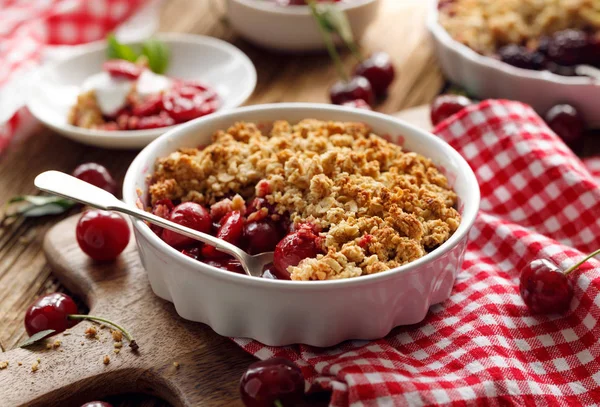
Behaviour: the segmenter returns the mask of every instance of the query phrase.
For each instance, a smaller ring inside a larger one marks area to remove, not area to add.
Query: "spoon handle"
[[[40,190],[67,198],[100,209],[119,212],[141,219],[191,238],[198,240],[215,247],[221,251],[230,254],[245,264],[247,254],[233,244],[205,233],[183,226],[140,209],[127,205],[108,192],[102,189],[67,174],[56,171],[47,171],[36,176],[34,184]]]

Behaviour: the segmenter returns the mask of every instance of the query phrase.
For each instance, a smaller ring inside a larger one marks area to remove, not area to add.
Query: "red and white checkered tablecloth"
[[[592,159],[583,164],[528,106],[515,102],[489,100],[467,108],[440,124],[434,131],[461,153],[474,169],[481,187],[481,211],[471,233],[465,260],[450,298],[442,304],[433,306],[425,320],[416,325],[397,328],[385,338],[375,341],[350,341],[335,347],[324,349],[301,345],[281,348],[268,347],[251,340],[234,339],[240,346],[262,360],[276,355],[290,358],[300,366],[313,389],[320,387],[333,390],[331,406],[525,405],[530,406],[592,405],[600,402],[600,285],[600,262],[592,259],[571,276],[577,279],[571,309],[565,315],[531,316],[518,293],[520,268],[535,258],[549,258],[566,268],[587,253],[600,247],[600,161]]]
[[[26,96],[24,90],[29,83],[32,71],[44,61],[52,58],[52,52],[63,45],[76,45],[103,39],[110,32],[114,31],[124,23],[136,19],[128,28],[128,40],[136,37],[135,30],[147,36],[150,8],[158,1],[154,0],[0,0],[0,154],[15,139],[28,134],[35,121],[27,109],[23,108]]]

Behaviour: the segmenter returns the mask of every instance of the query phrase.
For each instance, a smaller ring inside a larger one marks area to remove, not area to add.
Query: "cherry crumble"
[[[269,130],[252,123],[237,123],[228,129],[215,134],[210,145],[199,148],[184,148],[158,160],[154,173],[149,180],[150,210],[156,214],[200,231],[211,233],[234,244],[251,253],[275,250],[274,264],[262,277],[298,280],[323,280],[353,277],[385,271],[420,258],[446,241],[459,226],[460,216],[456,209],[457,198],[442,175],[430,160],[416,153],[408,152],[376,135],[363,123],[328,122],[308,119],[294,125],[284,121],[276,121]],[[228,270],[242,272],[238,262],[213,248],[156,228],[152,228],[163,240],[190,257]]]

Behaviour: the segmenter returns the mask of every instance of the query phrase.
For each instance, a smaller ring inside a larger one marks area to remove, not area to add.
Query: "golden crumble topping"
[[[570,28],[577,29],[590,29],[597,32],[600,28],[600,1],[596,0],[455,0],[443,3],[440,11],[439,21],[454,39],[485,55],[493,55],[499,47],[509,44],[520,44],[538,40],[542,36],[550,35],[556,32]]]
[[[297,266],[287,268],[293,280],[320,280],[345,278],[381,272],[418,259],[447,240],[460,224],[460,215],[455,209],[457,198],[442,175],[429,159],[412,152],[408,152],[376,135],[363,123],[328,122],[306,119],[295,125],[282,121],[275,122],[271,129],[263,131],[254,123],[237,123],[225,131],[219,131],[213,137],[213,142],[204,148],[184,148],[158,160],[155,171],[150,180],[149,192],[151,203],[164,199],[198,202],[203,205],[212,205],[224,198],[239,195],[246,200],[254,196],[264,197],[280,215],[288,214],[295,224],[309,223],[319,227],[323,254],[301,261]]]

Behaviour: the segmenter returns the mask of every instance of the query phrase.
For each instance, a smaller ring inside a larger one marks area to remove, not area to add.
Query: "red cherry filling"
[[[162,102],[165,110],[172,119],[179,123],[191,120],[214,112],[218,107],[218,101],[216,93],[207,89],[203,86],[197,84],[185,83],[186,84],[173,88],[163,96]]]
[[[287,271],[288,267],[298,265],[302,259],[316,257],[320,251],[317,245],[317,241],[318,237],[310,227],[301,227],[296,231],[292,232],[285,236],[277,245],[275,249],[273,262],[274,266],[270,271],[279,279],[290,279],[289,272]]]
[[[464,96],[458,95],[449,94],[438,96],[433,102],[431,108],[431,121],[434,126],[449,117],[457,113],[464,108],[471,104],[471,100]]]
[[[568,309],[573,295],[573,284],[570,278],[557,267],[556,265],[545,259],[537,259],[528,264],[521,272],[520,283],[520,293],[525,303],[532,312],[537,313],[558,313],[563,312]]]
[[[256,362],[250,365],[240,380],[240,390],[241,398],[245,406],[250,407],[293,406],[299,402],[304,394],[304,379],[301,369],[288,360],[283,358],[273,358],[268,360]]]
[[[246,274],[241,264],[237,259],[231,258],[216,258],[218,259],[203,260],[204,263],[212,266],[233,272],[241,274]]]
[[[272,221],[266,220],[262,220],[260,221],[247,223],[244,227],[243,236],[247,245],[247,252],[251,254],[258,254],[260,253],[274,251],[276,246],[281,238],[280,230]]]
[[[37,333],[45,330],[52,329],[59,333],[75,325],[79,321],[67,319],[69,314],[77,314],[77,307],[72,298],[62,293],[53,293],[39,298],[30,306],[26,312],[24,321],[27,333],[31,336]]]
[[[122,216],[117,213],[99,210],[89,210],[82,215],[76,227],[76,235],[77,241],[82,251],[95,260],[101,261],[114,260],[126,247],[130,238],[130,231],[128,223]]]
[[[211,227],[211,219],[207,210],[202,206],[193,202],[186,202],[180,204],[173,209],[170,215],[169,220],[184,226],[206,233],[210,233]],[[197,242],[196,240],[179,234],[170,230],[166,229],[162,231],[162,239],[171,246],[176,248],[180,248],[191,245]]]
[[[243,233],[244,219],[239,211],[232,211],[221,219],[220,225],[216,233],[216,237],[238,246]],[[212,246],[207,246],[202,247],[202,254],[206,257],[222,257],[226,254],[219,251]]]
[[[112,76],[116,78],[127,79],[135,79],[139,77],[143,70],[144,69],[140,66],[128,61],[119,59],[115,59],[113,60],[109,60],[103,63],[102,69],[108,72]]]
[[[109,192],[112,194],[116,194],[117,188],[116,183],[107,169],[103,165],[91,162],[82,164],[75,168],[72,175],[77,178]]]

